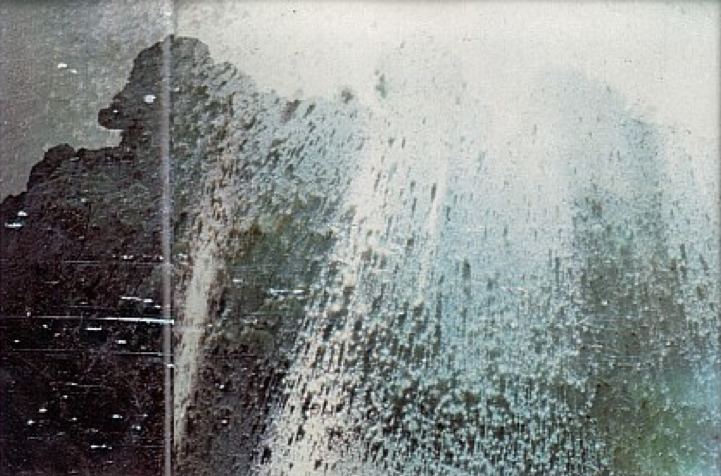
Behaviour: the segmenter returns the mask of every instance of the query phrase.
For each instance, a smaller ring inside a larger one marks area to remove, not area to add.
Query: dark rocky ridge
[[[258,90],[254,83],[227,63],[214,64],[204,44],[194,39],[169,37],[169,56],[159,43],[139,53],[127,85],[98,116],[101,126],[122,131],[120,145],[96,150],[76,149],[66,144],[51,148],[33,170],[25,193],[7,198],[0,206],[0,289],[2,384],[3,403],[0,407],[2,474],[98,474],[149,475],[162,474],[163,388],[162,325],[152,322],[124,322],[107,319],[114,317],[159,318],[162,295],[162,206],[161,118],[170,113],[173,196],[172,247],[176,344],[183,344],[186,334],[201,333],[190,358],[197,363],[197,373],[187,397],[187,436],[175,450],[178,474],[244,474],[268,455],[258,446],[303,315],[305,294],[335,236],[327,226],[353,170],[352,159],[365,141],[352,133],[360,115],[353,103],[290,102]],[[184,308],[200,248],[215,257],[204,283],[207,314],[200,324],[188,321]],[[161,99],[163,61],[172,57],[170,73],[171,107],[165,109]],[[287,289],[304,289],[302,294],[277,293]]]
[[[161,243],[160,201],[161,187],[157,105],[123,102],[125,116],[133,119],[125,124],[119,146],[95,150],[75,149],[66,144],[51,148],[33,169],[25,193],[7,198],[0,206],[0,290],[2,385],[2,474],[25,475],[96,474],[143,475],[161,474],[163,426],[163,369],[161,327],[156,323],[112,321],[116,317],[159,318]],[[130,86],[140,94],[150,84],[159,84],[146,55],[137,59]],[[100,122],[108,128],[118,125],[102,118]]]

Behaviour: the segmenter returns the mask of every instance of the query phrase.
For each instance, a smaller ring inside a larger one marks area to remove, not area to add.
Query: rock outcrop
[[[242,474],[263,457],[259,442],[303,316],[303,300],[335,235],[330,223],[340,224],[338,206],[364,139],[354,132],[363,115],[353,102],[289,101],[262,90],[230,64],[213,62],[205,45],[194,39],[172,37],[139,53],[126,86],[98,116],[101,126],[122,131],[119,146],[90,151],[62,145],[50,149],[34,168],[26,192],[6,199],[0,207],[0,256],[1,262],[0,307],[3,317],[3,433],[13,437],[2,440],[4,470],[14,474],[62,474],[73,469],[88,474],[103,463],[105,474],[159,474],[163,464],[164,408],[162,318],[174,317],[175,454],[181,474]],[[164,265],[172,265],[172,317],[163,314]],[[168,228],[163,228],[163,206],[172,209]],[[163,192],[164,175],[169,169],[172,189]],[[171,241],[171,254],[164,257],[163,234]],[[170,92],[170,103],[164,104],[164,92]]]

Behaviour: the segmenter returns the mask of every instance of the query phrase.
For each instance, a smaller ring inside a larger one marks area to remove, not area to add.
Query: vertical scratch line
[[[172,319],[172,286],[171,237],[171,197],[170,128],[171,99],[170,92],[171,68],[172,55],[171,48],[172,36],[168,35],[163,43],[162,48],[161,110],[160,125],[160,146],[162,169],[162,216],[163,292],[163,316],[167,321]],[[173,472],[172,458],[173,438],[173,369],[172,324],[165,324],[163,328],[164,382],[164,476],[172,476]],[[171,15],[173,5],[170,1]]]

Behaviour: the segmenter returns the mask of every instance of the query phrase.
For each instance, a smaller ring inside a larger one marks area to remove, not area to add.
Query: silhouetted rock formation
[[[126,86],[97,117],[103,127],[121,130],[121,142],[115,147],[91,150],[62,145],[50,149],[32,171],[26,192],[6,199],[0,206],[0,311],[2,315],[2,416],[2,473],[7,474],[65,474],[71,470],[93,474],[154,475],[161,473],[163,450],[163,390],[162,326],[152,320],[162,317],[162,257],[163,121],[169,121],[171,142],[173,298],[176,329],[176,449],[180,474],[241,474],[264,456],[259,442],[303,314],[304,294],[335,235],[327,225],[354,169],[351,159],[364,143],[352,133],[359,114],[351,101],[336,104],[287,100],[259,91],[251,80],[226,63],[213,63],[204,44],[194,39],[172,37],[139,53]],[[163,79],[172,94],[170,104],[163,104]],[[171,61],[168,78],[163,75],[164,61]],[[114,320],[119,317],[135,317],[139,323]]]
[[[158,152],[159,105],[139,103],[118,96],[112,108],[122,107],[125,122],[100,118],[103,126],[123,128],[120,145],[96,150],[74,149],[66,144],[52,147],[32,170],[26,192],[7,198],[0,207],[0,291],[2,382],[1,429],[2,474],[92,474],[157,475],[162,469],[163,421],[163,368],[161,330],[159,324],[145,321],[160,318],[161,284],[161,164]],[[156,70],[158,45],[139,56],[126,92],[141,95],[160,82]],[[135,321],[119,321],[117,317],[136,317]]]

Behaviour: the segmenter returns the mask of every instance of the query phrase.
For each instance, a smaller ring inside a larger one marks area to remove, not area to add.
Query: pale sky
[[[215,58],[230,61],[257,80],[261,88],[273,89],[287,97],[335,96],[342,87],[349,87],[368,108],[378,107],[378,72],[386,74],[391,89],[400,76],[412,84],[415,76],[433,74],[437,80],[463,87],[464,95],[494,110],[531,90],[544,74],[561,71],[579,73],[622,94],[636,114],[653,123],[687,129],[700,136],[715,140],[719,129],[719,37],[720,3],[716,2],[388,2],[240,2],[179,2],[176,9],[177,33],[197,37],[208,43]]]

